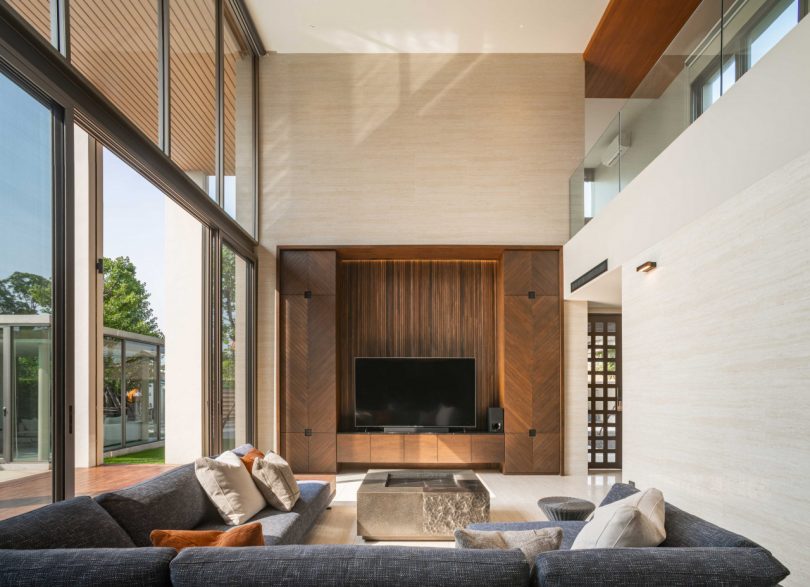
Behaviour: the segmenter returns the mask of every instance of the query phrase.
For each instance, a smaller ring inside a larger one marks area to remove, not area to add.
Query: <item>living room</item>
[[[584,584],[801,585],[810,579],[802,538],[809,529],[810,436],[801,424],[809,333],[800,318],[809,308],[806,243],[810,113],[810,32],[806,0],[638,0],[418,2],[251,0],[139,0],[125,6],[102,0],[0,1],[0,72],[3,186],[0,249],[0,377],[3,424],[0,457],[0,584],[57,584],[580,585]]]

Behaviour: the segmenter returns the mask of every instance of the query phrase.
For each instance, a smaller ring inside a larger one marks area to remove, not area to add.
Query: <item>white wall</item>
[[[623,274],[624,478],[661,489],[669,501],[711,521],[753,539],[769,549],[793,572],[786,585],[810,585],[810,560],[807,555],[807,537],[810,532],[810,435],[806,419],[810,409],[810,253],[810,144],[806,153],[626,263]],[[647,258],[656,260],[659,268],[648,274],[635,273],[634,266]]]
[[[587,371],[588,342],[587,337],[588,303],[580,301],[565,301],[564,306],[564,420],[565,428],[564,451],[564,475],[584,475],[588,472],[587,449],[588,378]]]
[[[204,389],[202,355],[202,342],[204,338],[203,322],[202,233],[200,223],[167,197],[165,201],[166,237],[166,282],[164,335],[166,364],[165,383],[166,387],[165,406],[165,462],[171,464],[187,463],[202,455],[204,447]]]
[[[276,249],[277,245],[426,244],[562,244],[568,237],[568,179],[582,157],[584,129],[584,66],[580,55],[395,54],[391,55],[268,55],[261,60],[261,178],[258,364],[259,441],[262,448],[271,447],[275,436]]]
[[[810,68],[807,57],[810,52],[810,19],[804,19],[774,48],[628,185],[605,209],[566,244],[564,249],[566,285],[607,257],[610,268],[618,267],[645,249],[697,218],[807,150],[810,125]],[[579,293],[587,295],[587,285]]]

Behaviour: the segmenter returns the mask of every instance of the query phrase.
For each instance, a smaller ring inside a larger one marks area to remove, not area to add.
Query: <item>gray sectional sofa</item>
[[[587,585],[672,585],[763,586],[776,584],[789,573],[769,552],[747,539],[666,504],[667,541],[659,548],[568,550],[584,522],[542,522],[475,525],[480,529],[521,529],[561,526],[565,535],[561,550],[539,555],[532,571],[520,551],[464,550],[441,548],[352,545],[297,545],[333,498],[327,483],[301,482],[302,498],[291,513],[265,510],[255,517],[262,524],[268,546],[244,548],[187,548],[178,554],[172,549],[149,547],[148,534],[154,528],[226,528],[198,485],[190,464],[136,486],[94,498],[82,497],[51,505],[0,523],[0,585],[60,587],[78,585],[108,586],[135,585],[150,586],[245,585],[342,587],[388,585],[411,587],[447,587],[485,585],[489,587]],[[631,486],[619,484],[613,487],[603,503],[614,501],[636,491]]]

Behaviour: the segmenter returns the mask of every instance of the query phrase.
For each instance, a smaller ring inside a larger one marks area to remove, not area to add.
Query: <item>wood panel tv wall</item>
[[[339,462],[409,465],[432,463],[501,463],[505,473],[562,473],[562,315],[559,249],[554,247],[417,247],[350,247],[327,250],[279,250],[280,295],[280,450],[296,472],[333,473]],[[477,427],[474,434],[411,436],[358,433],[354,426],[353,362],[356,357],[476,357]],[[487,408],[500,405],[505,411],[505,434],[487,434]]]
[[[492,260],[353,260],[339,262],[340,319],[339,342],[341,382],[340,389],[340,432],[354,431],[354,360],[358,357],[472,357],[476,359],[476,430],[487,430],[487,409],[499,405],[497,374],[497,262]]]

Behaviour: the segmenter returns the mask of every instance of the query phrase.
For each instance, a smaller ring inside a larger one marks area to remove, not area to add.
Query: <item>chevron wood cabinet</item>
[[[504,473],[537,473],[560,474],[562,458],[562,312],[560,292],[560,261],[558,251],[506,250],[503,255],[503,326],[502,344],[503,354],[503,386],[502,401],[505,414],[504,426],[506,435]]]
[[[561,474],[563,461],[562,304],[559,247],[527,246],[381,246],[281,247],[278,254],[279,328],[279,440],[281,453],[298,473],[333,473],[341,463],[405,467],[500,466],[505,473]],[[390,434],[355,428],[353,363],[356,356],[471,356],[476,358],[476,428],[448,433]],[[495,405],[504,408],[504,434],[488,433],[487,410]]]
[[[336,471],[337,381],[335,251],[314,251],[292,250],[282,252],[280,257],[281,325],[280,421],[282,454],[297,473],[331,473]]]

